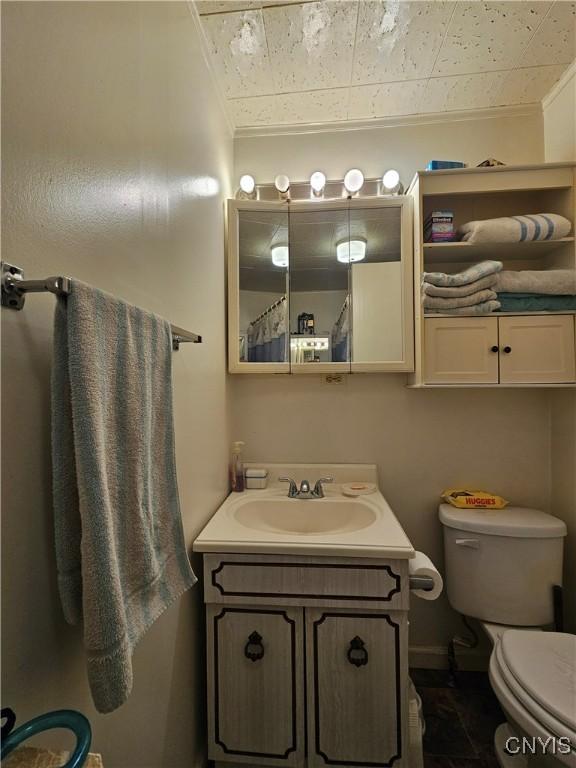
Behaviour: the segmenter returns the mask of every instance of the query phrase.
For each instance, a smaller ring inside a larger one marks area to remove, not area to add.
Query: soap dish
[[[356,482],[342,484],[341,487],[342,493],[347,496],[359,496],[374,493],[377,489],[376,484],[372,483]]]

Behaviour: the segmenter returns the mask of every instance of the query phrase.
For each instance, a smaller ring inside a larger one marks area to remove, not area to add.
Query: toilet
[[[508,720],[495,733],[496,756],[502,768],[552,768],[556,766],[576,766],[576,635],[541,630],[554,622],[553,587],[562,584],[563,540],[567,532],[565,522],[539,510],[510,506],[503,510],[458,509],[444,502],[438,509],[444,537],[446,590],[450,604],[459,613],[479,620],[493,645],[489,669],[491,685]]]

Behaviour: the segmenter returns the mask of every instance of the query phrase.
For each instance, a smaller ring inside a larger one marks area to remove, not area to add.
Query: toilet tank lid
[[[556,538],[566,536],[567,532],[566,524],[560,519],[539,510],[515,506],[509,506],[502,510],[459,509],[447,503],[442,503],[439,507],[439,517],[443,525],[452,528],[490,535],[524,538]]]

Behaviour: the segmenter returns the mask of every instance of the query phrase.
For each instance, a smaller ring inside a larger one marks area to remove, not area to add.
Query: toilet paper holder
[[[434,581],[431,576],[417,575],[410,575],[409,578],[409,582],[410,590],[418,590],[431,591],[434,587]]]

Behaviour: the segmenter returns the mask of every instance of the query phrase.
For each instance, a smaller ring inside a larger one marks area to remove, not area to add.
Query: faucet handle
[[[296,484],[294,480],[290,478],[286,477],[278,477],[279,482],[287,482],[290,484],[288,494],[289,497],[294,498],[298,493],[298,489]]]
[[[330,477],[321,478],[316,482],[313,493],[320,498],[324,498],[324,492],[322,487],[323,483],[330,483],[334,482],[334,478]]]

